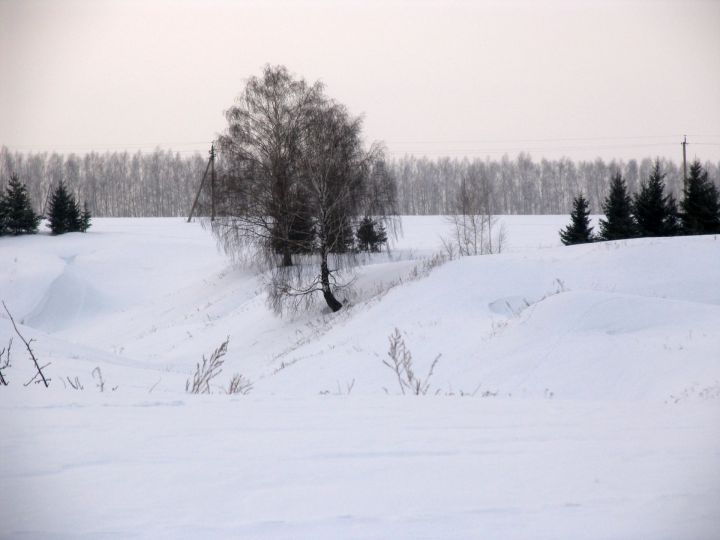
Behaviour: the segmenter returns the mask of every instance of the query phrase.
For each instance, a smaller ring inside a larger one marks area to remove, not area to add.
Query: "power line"
[[[620,144],[572,146],[565,145],[561,146],[541,146],[529,147],[523,146],[499,148],[463,148],[430,150],[426,148],[417,152],[407,149],[388,150],[388,153],[395,155],[400,154],[424,153],[461,155],[464,154],[499,154],[517,152],[569,151],[578,150],[622,149],[631,148],[674,147],[678,142],[669,142],[665,143],[650,143]]]
[[[675,139],[680,135],[675,134],[671,135],[648,135],[626,136],[579,137],[566,137],[544,138],[520,139],[498,139],[488,140],[477,139],[415,140],[387,140],[386,143],[399,144],[454,144],[458,143],[479,144],[497,144],[512,143],[535,142],[560,142],[583,141],[622,140],[645,139]]]
[[[460,140],[444,140],[384,141],[390,148],[386,152],[392,156],[405,155],[428,155],[456,157],[462,156],[493,155],[522,152],[559,152],[635,148],[672,147],[677,144],[678,135],[633,135],[635,136],[599,137],[570,137],[534,139]],[[214,141],[190,141],[167,143],[124,143],[92,146],[76,145],[13,145],[1,144],[12,151],[31,152],[35,149],[39,153],[72,153],[85,154],[99,152],[153,152],[158,150],[175,154],[203,154]],[[610,144],[534,144],[526,146],[519,143],[589,142],[594,141],[618,141]],[[693,142],[694,145],[720,147],[720,142]],[[655,142],[619,142],[641,140],[650,140],[655,138]],[[716,135],[703,135],[709,140]],[[496,146],[514,142],[512,146]],[[436,145],[436,148],[428,148],[430,144]],[[700,137],[695,134],[688,137]],[[182,148],[192,146],[198,148]]]
[[[6,146],[18,147],[43,148],[51,147],[60,148],[85,148],[98,146],[103,148],[106,147],[133,147],[138,146],[145,147],[168,146],[206,145],[212,143],[212,141],[204,140],[200,141],[172,142],[130,142],[99,144],[94,143],[80,144],[58,144],[30,145],[26,144],[14,145],[10,145],[3,143]]]

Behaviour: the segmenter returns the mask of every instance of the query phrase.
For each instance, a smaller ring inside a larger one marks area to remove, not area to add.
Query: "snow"
[[[568,216],[504,216],[508,245],[503,254],[463,258],[423,272],[423,261],[441,249],[440,237],[450,229],[443,217],[403,217],[402,232],[390,253],[367,257],[344,310],[332,316],[321,307],[292,318],[278,318],[267,309],[261,281],[249,271],[232,267],[205,228],[179,219],[96,219],[88,234],[0,238],[0,294],[43,363],[49,362],[50,389],[22,384],[33,376],[32,364],[15,338],[8,387],[0,387],[0,537],[56,538],[716,538],[720,529],[720,241],[716,236],[656,238],[560,247],[557,234]],[[393,329],[399,328],[421,377],[441,353],[426,396],[402,396],[393,373],[383,364]],[[207,356],[229,335],[227,360],[210,397],[185,394],[185,382],[203,355]],[[255,383],[249,396],[222,394],[233,373],[241,373]],[[0,350],[14,333],[7,317],[0,316]],[[96,367],[101,369],[106,391],[99,392]],[[76,376],[84,390],[72,389]]]

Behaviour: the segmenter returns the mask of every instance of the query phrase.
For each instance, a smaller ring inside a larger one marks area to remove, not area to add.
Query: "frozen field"
[[[437,252],[448,225],[439,217],[407,217],[392,252],[366,259],[344,310],[331,316],[321,308],[291,319],[280,319],[267,310],[262,283],[248,271],[232,268],[205,229],[180,219],[96,219],[88,234],[0,238],[0,294],[43,363],[49,362],[50,389],[23,385],[34,373],[18,339],[13,342],[12,366],[4,371],[10,385],[0,388],[0,538],[624,538],[711,539],[720,536],[720,239],[714,237],[647,239],[561,248],[557,234],[568,216],[508,216],[506,253],[453,261],[422,275],[423,260]],[[393,373],[383,363],[393,329],[399,328],[421,376],[440,353],[427,397],[401,396]],[[185,383],[203,354],[208,355],[229,335],[227,360],[210,397],[185,394]],[[255,385],[246,397],[222,394],[233,373],[242,373]],[[0,316],[0,350],[14,333],[3,312]],[[95,367],[102,372],[106,390],[100,393]],[[84,390],[75,390],[68,382],[80,381]]]

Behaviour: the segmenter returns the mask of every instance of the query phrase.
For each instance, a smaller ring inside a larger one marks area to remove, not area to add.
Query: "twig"
[[[27,341],[19,331],[11,314],[3,300],[2,304],[13,326],[16,333],[23,342],[34,363],[37,372],[35,376],[23,386],[27,386],[33,382],[41,382],[36,380],[38,375],[46,388],[49,387],[49,381],[51,380],[46,378],[42,370],[51,364],[49,363],[41,367],[31,347],[31,344],[34,340]]]
[[[35,374],[29,381],[24,384],[24,386],[28,386],[34,382],[38,383],[43,381],[41,380],[43,379],[38,380],[37,381],[38,377],[42,375],[42,369],[43,369],[50,365],[50,362],[44,365],[39,367],[39,371],[35,373]],[[48,383],[51,379],[47,379]],[[46,386],[47,388],[47,384],[46,382]]]
[[[149,390],[149,394],[153,392],[153,390],[159,385],[162,380],[162,378],[160,378]]]
[[[105,382],[102,376],[101,368],[98,366],[92,370],[92,376],[94,379],[97,372],[97,377],[98,381],[96,384],[100,392],[104,392]]]
[[[66,378],[71,387],[75,390],[84,390],[84,388],[79,379],[76,375],[74,381],[68,376]]]
[[[251,391],[253,387],[253,383],[242,375],[240,374],[234,374],[230,382],[226,391],[227,394],[236,394],[247,395]]]
[[[11,349],[13,340],[14,339],[10,338],[7,348],[3,348],[0,352],[0,362],[5,354],[5,359],[3,363],[0,367],[0,384],[4,386],[8,386],[9,382],[3,374],[3,370],[11,367],[10,363],[11,355]]]

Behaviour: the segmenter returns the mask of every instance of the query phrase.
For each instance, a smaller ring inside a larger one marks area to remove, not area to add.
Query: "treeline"
[[[535,161],[527,154],[521,153],[514,159],[505,156],[498,160],[438,159],[407,157],[393,160],[387,164],[397,183],[397,202],[400,215],[451,215],[464,181],[483,186],[493,214],[565,214],[570,212],[575,194],[584,192],[591,213],[600,213],[614,174],[621,173],[631,193],[638,191],[642,180],[649,176],[654,164],[652,159],[621,161],[573,161],[567,158]],[[51,189],[62,180],[77,199],[86,201],[94,216],[182,216],[187,214],[207,163],[207,157],[200,154],[185,155],[161,148],[149,153],[125,152],[77,154],[38,153],[24,154],[1,147],[0,152],[0,189],[7,186],[13,172],[28,186],[28,193],[37,212],[44,212]],[[680,200],[682,192],[682,168],[673,161],[661,160],[667,192]],[[703,166],[713,181],[720,179],[720,163],[705,162]],[[206,201],[210,193],[202,193]]]
[[[25,154],[11,151],[4,146],[0,150],[0,189],[8,185],[11,175],[16,173],[26,186],[34,208],[39,213],[46,213],[50,193],[62,180],[71,194],[78,200],[86,201],[90,212],[96,216],[127,216],[131,217],[152,216],[175,216],[186,215],[206,164],[206,159],[198,154],[183,157],[179,153],[158,149],[150,153],[132,153],[124,152],[76,154],[38,153]]]
[[[567,158],[535,161],[527,154],[521,153],[514,160],[505,155],[500,160],[434,159],[407,157],[391,163],[398,183],[398,201],[400,213],[408,215],[449,215],[453,213],[464,180],[473,185],[478,185],[490,197],[490,209],[493,214],[565,214],[571,211],[575,194],[584,193],[592,213],[601,213],[603,201],[609,192],[611,178],[618,173],[623,176],[631,192],[638,191],[643,180],[649,176],[656,160],[648,158],[628,161],[616,160],[573,161]],[[665,181],[667,192],[679,199],[683,188],[682,167],[670,160],[659,160],[665,175]],[[720,163],[703,163],[711,179],[719,180]]]

